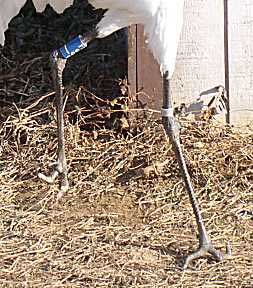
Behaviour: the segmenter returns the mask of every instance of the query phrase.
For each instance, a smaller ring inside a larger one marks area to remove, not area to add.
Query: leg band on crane
[[[164,117],[173,117],[173,115],[174,117],[173,108],[165,108],[167,109],[163,108],[161,110],[161,116]]]
[[[67,59],[81,50],[87,47],[87,42],[84,42],[84,40],[82,36],[80,35],[71,40],[63,46],[56,51],[58,52],[60,57],[64,59]]]

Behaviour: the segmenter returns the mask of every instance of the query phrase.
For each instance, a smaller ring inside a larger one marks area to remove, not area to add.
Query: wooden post
[[[128,70],[130,87],[132,96],[136,96],[136,101],[131,104],[132,108],[149,109],[160,111],[162,103],[162,81],[159,66],[154,59],[145,42],[145,38],[142,25],[134,25],[129,28],[129,47]],[[159,113],[155,113],[154,116],[160,116]],[[142,113],[138,113],[138,114],[142,115]]]
[[[135,98],[137,91],[137,39],[136,37],[137,25],[133,25],[129,27],[128,32],[128,81],[130,85],[130,97],[131,99]],[[136,106],[136,102],[134,101],[135,102],[131,103],[134,106]],[[135,108],[137,107],[132,107]]]
[[[224,51],[225,77],[225,87],[227,94],[228,101],[226,118],[226,122],[229,123],[230,123],[230,83],[229,64],[229,44],[228,19],[228,0],[224,0]]]

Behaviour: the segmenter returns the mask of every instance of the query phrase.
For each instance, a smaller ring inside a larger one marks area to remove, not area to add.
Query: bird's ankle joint
[[[199,246],[203,248],[208,250],[209,249],[212,247],[212,244],[208,236],[206,236],[202,237],[204,236],[200,237],[200,244]]]
[[[173,134],[179,135],[180,131],[180,125],[177,120],[176,120],[174,116],[163,116],[162,118],[165,131],[166,131],[166,133],[170,135]]]
[[[67,170],[66,165],[65,165],[58,163],[57,164],[55,168],[56,171],[60,174],[67,174]]]
[[[52,67],[57,69],[57,71],[61,71],[61,73],[64,69],[66,64],[66,59],[63,58],[58,51],[59,50],[53,50],[55,51],[51,52],[50,56],[50,60],[51,64]]]

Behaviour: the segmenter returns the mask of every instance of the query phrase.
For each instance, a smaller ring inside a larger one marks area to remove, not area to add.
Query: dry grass
[[[70,173],[71,188],[60,203],[56,203],[57,185],[51,186],[41,182],[37,177],[38,170],[45,171],[56,158],[56,122],[44,123],[42,115],[46,113],[53,118],[53,110],[44,107],[44,103],[48,101],[51,96],[38,98],[22,108],[6,105],[1,114],[6,114],[6,118],[1,125],[0,204],[1,221],[0,226],[0,260],[1,264],[0,279],[1,287],[253,287],[253,198],[252,194],[253,180],[253,136],[252,131],[242,135],[232,129],[207,124],[183,122],[182,139],[187,160],[209,233],[216,247],[224,251],[227,241],[232,246],[232,255],[222,263],[216,263],[205,259],[199,260],[187,271],[181,271],[179,267],[180,258],[196,247],[196,230],[190,204],[177,169],[173,153],[160,124],[147,119],[138,123],[134,133],[124,136],[110,130],[98,129],[89,133],[79,129],[77,125],[82,117],[79,115],[75,124],[67,123],[67,154]]]
[[[67,154],[71,187],[60,203],[56,203],[57,185],[50,186],[37,179],[37,171],[50,172],[50,163],[56,160],[56,125],[53,105],[54,97],[48,65],[48,54],[42,49],[32,47],[32,52],[16,55],[7,49],[1,57],[0,68],[3,72],[0,76],[0,240],[0,287],[181,287],[253,287],[253,131],[250,127],[247,133],[241,134],[231,128],[226,128],[211,124],[182,122],[182,140],[187,161],[208,231],[216,247],[224,251],[227,243],[231,245],[232,255],[220,264],[206,259],[197,260],[186,272],[180,269],[181,258],[197,246],[195,223],[189,201],[182,183],[171,147],[165,137],[161,124],[147,119],[136,122],[131,130],[122,134],[102,127],[122,126],[117,114],[111,111],[125,104],[124,98],[117,101],[118,107],[112,99],[119,94],[115,73],[122,65],[122,52],[109,48],[110,53],[91,59],[94,47],[83,53],[85,57],[75,58],[69,67],[70,79],[74,79],[78,86],[66,88],[66,94],[69,100],[66,109]],[[114,62],[105,62],[104,56],[109,56]],[[93,87],[93,94],[81,86]],[[109,100],[100,100],[101,95],[107,95]],[[40,42],[45,44],[47,37]]]

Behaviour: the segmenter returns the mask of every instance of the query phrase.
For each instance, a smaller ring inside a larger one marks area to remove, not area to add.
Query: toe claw
[[[224,254],[221,252],[212,247],[210,247],[208,251],[207,250],[207,254],[209,252],[215,259],[216,260],[219,262],[223,261],[224,259]]]
[[[38,177],[43,181],[49,184],[53,184],[58,175],[62,176],[60,180],[60,190],[58,194],[57,195],[57,201],[59,201],[63,196],[69,188],[69,183],[67,178],[67,174],[63,175],[60,174],[58,170],[54,170],[52,174],[50,176],[46,176],[46,175],[42,173],[38,173]]]
[[[186,257],[185,260],[183,267],[184,270],[187,269],[187,268],[192,261],[198,259],[202,257],[207,257],[210,253],[216,261],[220,262],[224,260],[224,254],[221,252],[217,250],[210,244],[208,247],[201,247],[195,252],[194,252]]]
[[[69,188],[69,183],[67,177],[68,176],[64,176],[61,180],[60,186],[60,190],[57,195],[57,201],[59,201],[67,191]]]
[[[38,173],[38,177],[43,181],[49,184],[53,184],[55,181],[55,180],[59,173],[57,173],[59,172],[55,170],[50,176],[46,176],[46,175],[42,173]]]
[[[60,190],[57,195],[56,200],[57,198],[57,202],[63,197],[69,188],[69,187],[68,183],[67,185],[61,185]]]

